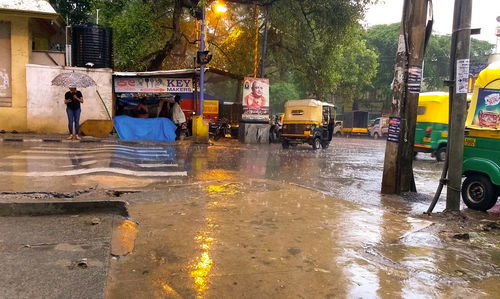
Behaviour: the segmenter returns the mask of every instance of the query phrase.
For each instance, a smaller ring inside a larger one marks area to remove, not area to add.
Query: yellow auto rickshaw
[[[321,148],[326,149],[332,139],[335,120],[335,106],[331,104],[312,99],[304,99],[300,100],[290,100],[285,103],[285,112],[283,121],[283,125],[281,137],[281,141],[283,148],[287,148],[291,145],[296,145],[302,143],[307,143],[312,145],[313,149],[317,149]]]
[[[437,161],[444,161],[446,158],[446,153],[448,140],[449,118],[449,100],[448,93],[442,92],[428,92],[426,93],[421,93],[418,100],[417,119],[415,135],[414,152],[415,154],[419,152],[426,153],[431,153],[431,156],[435,157]]]

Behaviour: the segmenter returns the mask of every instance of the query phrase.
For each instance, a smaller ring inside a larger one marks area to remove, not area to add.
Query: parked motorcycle
[[[269,139],[270,143],[275,143],[280,142],[281,135],[283,122],[282,121],[282,115],[273,115],[271,118],[270,126]]]
[[[177,140],[184,140],[184,138],[188,136],[188,130],[187,123],[185,122],[177,126],[176,132],[176,136]]]
[[[223,137],[231,137],[231,126],[228,120],[224,118],[222,118],[217,122],[210,122],[209,127],[209,137],[216,141]]]

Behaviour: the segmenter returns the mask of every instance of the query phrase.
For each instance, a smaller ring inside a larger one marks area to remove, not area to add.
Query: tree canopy
[[[380,25],[374,26],[367,31],[365,36],[368,46],[377,53],[379,67],[376,75],[373,81],[373,87],[378,101],[389,102],[392,94],[390,86],[393,79],[395,58],[399,34],[399,23],[388,25]],[[424,57],[422,91],[443,91],[447,90],[443,82],[449,77],[449,68],[451,37],[448,35],[432,35],[429,41]],[[470,62],[472,75],[477,73],[487,65],[488,56],[492,53],[493,47],[490,43],[472,38],[470,45]]]
[[[222,16],[212,10],[214,0],[84,0],[50,0],[63,17],[68,16],[71,24],[79,24],[96,19],[96,12],[99,8],[99,24],[113,28],[115,68],[119,70],[133,70],[137,71],[194,67],[193,59],[199,47],[199,19],[201,6],[206,8],[207,30],[206,43],[214,58],[209,66],[245,76],[253,75],[254,45],[256,7],[258,11],[259,43],[259,59],[261,55],[263,25],[267,12],[269,18],[266,66],[266,77],[280,86],[294,86],[295,92],[285,93],[291,96],[309,96],[324,100],[330,99],[333,94],[348,98],[356,97],[370,84],[371,78],[375,75],[376,63],[375,53],[366,47],[358,21],[363,15],[365,6],[376,0],[224,0],[229,10]]]

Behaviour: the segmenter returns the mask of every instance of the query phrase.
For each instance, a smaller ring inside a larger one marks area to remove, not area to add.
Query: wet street
[[[432,197],[437,187],[443,164],[435,161],[430,155],[420,154],[414,164],[417,189],[420,195],[417,199],[403,203],[389,196],[381,196],[379,191],[382,177],[385,142],[380,140],[335,138],[331,147],[326,150],[313,151],[310,146],[305,145],[283,150],[279,144],[265,145],[241,145],[235,140],[227,140],[211,146],[184,144],[179,145],[149,146],[90,143],[44,143],[22,144],[14,143],[0,145],[3,156],[0,160],[0,172],[4,178],[0,183],[0,190],[16,192],[37,191],[65,191],[93,187],[109,189],[138,188],[154,183],[195,182],[211,171],[227,171],[232,174],[255,179],[265,179],[307,187],[330,196],[365,205],[373,206],[388,207],[395,201],[399,211],[421,213],[428,208],[428,197]],[[438,203],[436,210],[444,210],[444,199]]]
[[[225,140],[210,146],[193,144],[188,142],[175,145],[151,145],[84,143],[1,143],[0,171],[2,175],[0,189],[4,196],[19,196],[13,192],[23,192],[23,196],[29,196],[30,192],[69,192],[77,190],[90,190],[86,196],[104,200],[114,197],[129,203],[130,218],[138,223],[135,245],[131,253],[111,260],[106,285],[106,296],[110,298],[404,298],[496,298],[500,292],[500,230],[492,226],[487,231],[484,220],[500,221],[498,205],[488,213],[463,210],[466,216],[447,219],[423,216],[437,187],[442,165],[429,156],[420,154],[414,164],[418,195],[405,197],[380,195],[380,188],[383,166],[385,142],[380,140],[336,138],[328,149],[314,151],[306,145],[283,150],[279,144],[265,145],[242,145],[234,140]],[[445,205],[443,195],[435,210],[441,212]]]

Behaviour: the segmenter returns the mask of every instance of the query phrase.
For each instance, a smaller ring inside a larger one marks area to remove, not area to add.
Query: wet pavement
[[[234,140],[224,140],[209,146],[186,142],[175,145],[145,145],[61,143],[57,144],[43,143],[1,144],[0,171],[6,180],[0,181],[0,201],[51,201],[118,200],[127,202],[131,220],[138,222],[134,250],[112,261],[107,275],[106,294],[108,298],[218,298],[222,297],[255,298],[271,297],[327,298],[340,297],[359,298],[496,297],[500,291],[500,229],[494,227],[500,218],[498,205],[487,214],[464,209],[461,216],[423,216],[436,189],[442,166],[429,156],[420,155],[414,163],[418,195],[405,197],[381,195],[379,191],[382,175],[385,143],[379,140],[335,138],[329,149],[314,151],[306,145],[283,150],[279,144],[265,145],[242,145]],[[444,210],[444,195],[435,210]],[[176,173],[185,171],[185,175],[161,175],[167,172]]]
[[[100,298],[104,296],[106,279],[110,257],[110,242],[113,223],[121,218],[111,214],[96,213],[97,214],[85,214],[38,216],[0,217],[0,257],[2,268],[0,275],[0,297],[5,298]],[[96,216],[99,220],[99,225],[92,225],[92,220]]]

